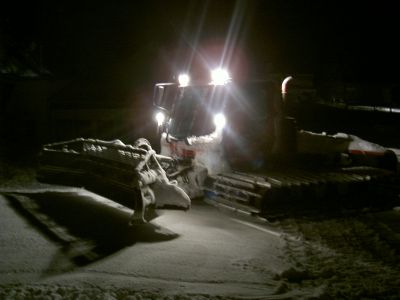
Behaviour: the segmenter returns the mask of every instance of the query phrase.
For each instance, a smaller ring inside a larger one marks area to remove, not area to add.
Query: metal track
[[[210,177],[204,188],[207,196],[216,204],[250,214],[262,216],[278,211],[317,207],[331,207],[337,205],[349,207],[371,205],[370,196],[377,195],[383,196],[384,192],[395,193],[400,192],[399,180],[392,171],[369,167],[353,167],[333,170],[311,170],[297,169],[267,170],[261,173],[253,174],[239,172],[225,173]]]

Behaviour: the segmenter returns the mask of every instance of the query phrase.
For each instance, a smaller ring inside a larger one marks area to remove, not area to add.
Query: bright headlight
[[[155,118],[157,122],[158,126],[160,126],[164,123],[165,119],[165,114],[162,112],[158,112],[155,116]]]
[[[228,71],[220,68],[213,70],[211,73],[212,84],[217,85],[223,85],[229,82],[231,78],[230,77]]]
[[[226,123],[226,119],[224,115],[222,113],[218,113],[214,115],[214,120],[213,120],[216,127],[216,128],[220,130],[223,129]]]
[[[178,77],[178,81],[181,87],[189,86],[188,85],[190,81],[190,79],[189,75],[185,74],[180,74]]]

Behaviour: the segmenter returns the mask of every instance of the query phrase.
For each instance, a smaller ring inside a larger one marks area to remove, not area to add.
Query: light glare
[[[213,70],[211,73],[212,84],[217,85],[223,85],[229,82],[230,81],[230,77],[228,71],[220,68]]]
[[[160,126],[164,123],[165,120],[165,116],[164,113],[160,112],[158,112],[155,117],[155,118],[159,127]]]
[[[219,130],[223,129],[226,123],[226,119],[224,115],[222,113],[218,113],[214,115],[214,123],[217,129],[218,130]]]
[[[188,85],[190,81],[190,79],[189,75],[185,74],[180,74],[178,77],[178,81],[181,87],[189,86]]]

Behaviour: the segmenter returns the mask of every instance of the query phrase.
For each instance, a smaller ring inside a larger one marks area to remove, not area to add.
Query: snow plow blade
[[[171,158],[156,154],[146,139],[138,139],[134,145],[125,145],[120,140],[108,141],[78,138],[73,140],[44,145],[39,157],[38,181],[82,187],[101,195],[130,208],[134,211],[131,217],[130,224],[144,223],[148,221],[151,209],[160,208],[170,208],[186,210],[190,208],[190,198],[175,182],[168,179],[162,166],[174,163]]]

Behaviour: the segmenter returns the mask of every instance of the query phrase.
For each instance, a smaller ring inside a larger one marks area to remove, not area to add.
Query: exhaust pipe
[[[288,82],[294,78],[292,76],[288,76],[282,81],[281,88],[281,92],[282,110],[281,114],[277,119],[275,125],[275,135],[276,139],[274,147],[275,153],[283,155],[288,155],[293,154],[297,152],[297,130],[296,121],[294,118],[287,116],[284,107],[286,101],[287,87]]]
[[[291,76],[289,76],[285,78],[282,82],[281,87],[282,101],[285,102],[286,100],[287,88],[287,84],[290,83],[288,82],[294,78]]]

